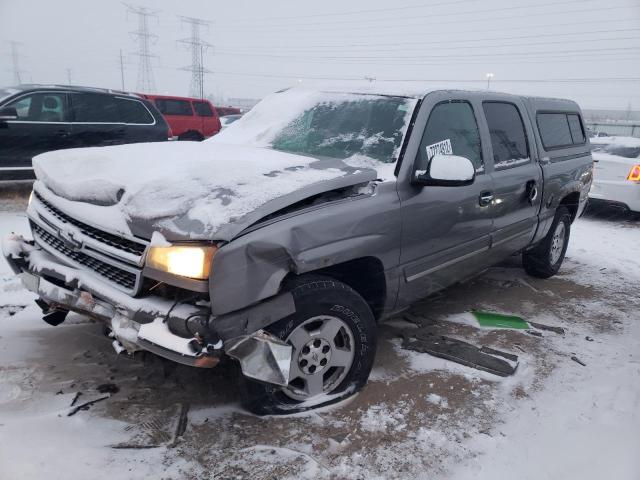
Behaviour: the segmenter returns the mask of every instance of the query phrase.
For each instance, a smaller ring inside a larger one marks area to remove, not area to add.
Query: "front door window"
[[[428,163],[435,153],[451,154],[464,157],[470,160],[478,172],[484,171],[481,149],[480,135],[474,113],[470,104],[465,101],[448,101],[439,104],[434,107],[430,115],[423,135],[417,160],[417,170],[427,170]]]
[[[5,106],[15,108],[18,114],[18,120],[22,121],[43,122],[64,122],[66,118],[65,94],[61,93],[34,93],[22,97]]]

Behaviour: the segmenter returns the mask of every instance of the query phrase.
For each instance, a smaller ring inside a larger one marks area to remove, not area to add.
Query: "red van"
[[[184,140],[201,141],[218,133],[221,128],[220,120],[215,108],[208,100],[195,98],[157,95],[141,94],[141,96],[154,103],[157,108],[162,114],[169,125],[175,137],[179,140]]]

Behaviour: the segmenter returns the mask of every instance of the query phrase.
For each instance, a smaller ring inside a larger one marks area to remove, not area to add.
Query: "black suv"
[[[164,118],[150,102],[134,94],[116,91],[83,87],[30,85],[0,89],[0,180],[26,180],[34,178],[32,159],[35,155],[48,151],[76,147],[100,146],[142,142],[168,141],[170,130]]]

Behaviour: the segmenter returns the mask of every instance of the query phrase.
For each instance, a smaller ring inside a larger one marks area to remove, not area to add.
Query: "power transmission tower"
[[[187,38],[178,40],[178,42],[184,45],[191,50],[191,65],[182,69],[192,72],[190,87],[190,96],[204,98],[204,74],[210,71],[205,69],[203,60],[204,56],[204,51],[211,47],[211,44],[201,39],[200,35],[202,26],[208,30],[211,22],[202,19],[191,17],[180,16],[182,23],[190,26],[191,35]]]
[[[13,68],[14,84],[18,85],[22,83],[22,73],[24,73],[20,68],[20,57],[18,47],[21,43],[14,41],[9,42],[11,46],[12,66]]]
[[[122,49],[120,49],[119,61],[120,63],[121,83],[121,87],[122,91],[125,91],[124,69],[124,63],[123,58]]]
[[[138,21],[138,29],[134,31],[130,32],[136,40],[138,45],[138,50],[135,54],[139,57],[139,66],[137,84],[138,91],[149,93],[155,92],[155,85],[151,63],[151,58],[157,58],[157,56],[151,53],[150,44],[157,41],[158,36],[149,32],[149,18],[154,17],[157,19],[158,10],[151,10],[146,7],[126,5],[127,9],[127,13],[131,13],[137,15]]]

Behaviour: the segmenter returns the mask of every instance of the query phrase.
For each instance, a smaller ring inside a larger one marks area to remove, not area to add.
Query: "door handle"
[[[67,130],[59,130],[56,132],[56,136],[62,138],[67,138],[71,135],[70,134]]]
[[[489,191],[485,191],[480,194],[479,199],[479,205],[483,207],[488,206],[492,203],[494,196],[493,198],[493,193]]]
[[[537,183],[535,180],[531,180],[527,182],[526,187],[527,194],[529,203],[532,205],[535,203],[538,198],[539,194]]]

